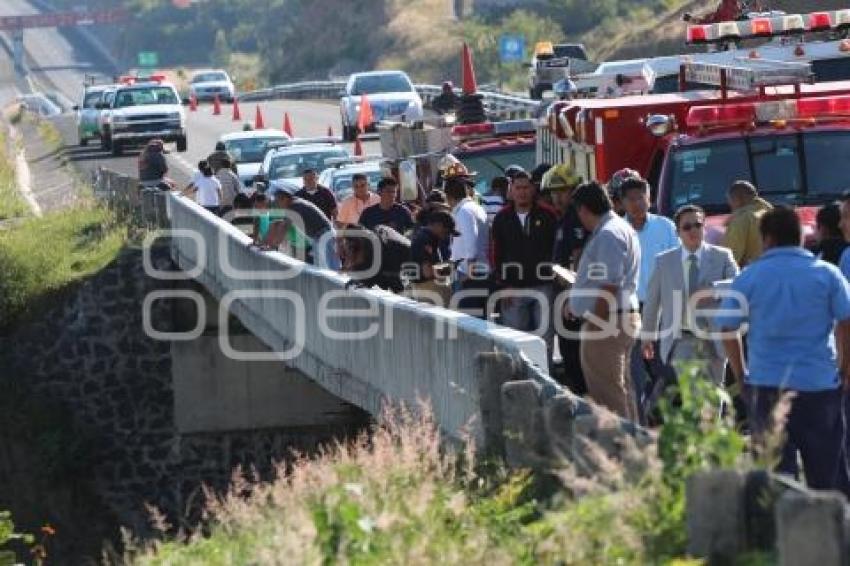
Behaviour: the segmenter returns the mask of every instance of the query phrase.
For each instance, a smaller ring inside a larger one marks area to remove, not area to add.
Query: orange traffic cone
[[[363,156],[364,152],[360,138],[359,134],[355,140],[354,151],[354,155],[357,156]]]
[[[358,132],[365,133],[368,127],[371,126],[374,121],[374,114],[370,102],[365,94],[361,96],[360,105],[361,106],[357,121]]]
[[[189,99],[189,108],[191,112],[197,111],[198,104],[196,95],[192,94]]]
[[[221,113],[221,106],[220,99],[218,95],[215,95],[213,102],[213,115],[220,115]]]
[[[288,112],[286,112],[284,118],[284,125],[283,129],[285,133],[291,137],[294,137],[293,130]]]
[[[332,126],[328,126],[327,135],[329,137],[333,137],[334,135],[333,131]]]
[[[463,94],[468,95],[475,94],[477,91],[477,85],[471,53],[469,47],[466,43],[463,43],[462,52],[462,86]]]
[[[233,115],[232,120],[235,121],[241,121],[241,113],[240,108],[238,103],[238,99],[234,97],[233,102]]]
[[[255,119],[255,129],[265,129],[264,121],[261,109],[258,104],[256,108]]]

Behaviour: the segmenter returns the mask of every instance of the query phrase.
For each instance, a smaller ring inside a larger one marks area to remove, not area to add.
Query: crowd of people
[[[634,422],[654,424],[657,403],[685,363],[697,365],[705,379],[739,393],[751,432],[757,436],[773,430],[772,411],[785,392],[791,392],[780,470],[796,475],[799,452],[810,486],[839,489],[850,495],[846,429],[850,373],[850,203],[827,205],[817,215],[817,248],[805,250],[801,222],[793,209],[768,204],[749,181],[734,182],[728,191],[729,214],[718,245],[706,242],[706,212],[696,204],[683,205],[671,219],[650,213],[651,186],[635,170],[619,170],[606,185],[579,178],[568,165],[541,166],[530,172],[514,165],[492,181],[490,195],[475,194],[475,173],[456,160],[448,160],[441,172],[442,182],[419,204],[400,202],[396,179],[384,177],[373,190],[366,175],[353,175],[353,194],[338,204],[332,191],[317,184],[317,171],[304,171],[302,189],[277,184],[248,198],[233,182],[232,161],[221,155],[205,160],[184,194],[193,194],[201,205],[218,215],[234,208],[233,218],[261,249],[281,249],[321,267],[349,273],[353,285],[378,287],[539,335],[546,343],[553,376],[575,392]]]

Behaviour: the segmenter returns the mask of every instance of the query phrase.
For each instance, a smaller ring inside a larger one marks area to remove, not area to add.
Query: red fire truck
[[[837,199],[850,189],[850,179],[843,168],[850,158],[850,82],[808,84],[811,80],[811,64],[746,60],[727,66],[696,63],[682,66],[681,81],[721,86],[719,90],[566,102],[553,105],[538,132],[538,159],[571,164],[583,178],[607,181],[616,170],[626,167],[638,170],[650,181],[657,212],[669,216],[681,205],[693,203],[704,207],[709,215],[709,239],[718,239],[728,207],[725,196],[730,183],[740,179],[754,182],[766,200],[797,206],[810,235],[817,207]]]

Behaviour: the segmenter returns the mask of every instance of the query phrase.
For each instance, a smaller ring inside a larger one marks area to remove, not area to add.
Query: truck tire
[[[80,138],[79,145],[83,147],[84,147],[88,146],[89,142],[89,138],[81,136]]]
[[[183,152],[187,151],[188,144],[186,135],[177,139],[176,142],[177,151],[179,152]]]
[[[123,153],[123,147],[120,141],[111,141],[111,155],[114,157],[120,157]]]

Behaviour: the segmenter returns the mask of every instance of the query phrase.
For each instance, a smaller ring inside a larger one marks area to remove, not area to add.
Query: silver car
[[[215,70],[196,73],[191,80],[190,87],[190,95],[194,95],[197,100],[213,100],[217,95],[220,101],[225,102],[232,102],[236,95],[236,89],[229,75],[224,70]]]
[[[409,121],[423,120],[423,104],[410,79],[406,73],[399,71],[376,71],[372,72],[352,74],[345,88],[341,93],[340,106],[343,137],[346,141],[353,141],[357,135],[357,125],[360,114],[362,96],[366,95],[372,109],[373,119],[372,123],[366,125],[367,129],[372,130],[376,123],[382,120]]]

